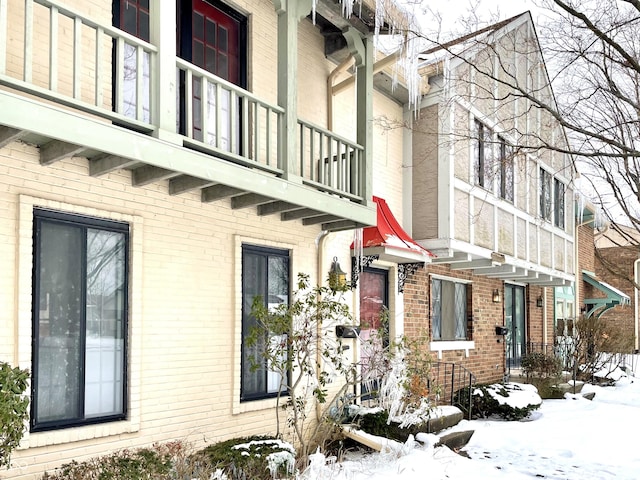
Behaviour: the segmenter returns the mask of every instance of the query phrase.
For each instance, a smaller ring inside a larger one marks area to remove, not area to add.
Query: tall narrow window
[[[539,207],[540,209],[540,216],[544,219],[549,221],[551,220],[552,202],[552,191],[551,174],[542,168],[539,169],[540,193],[539,197],[540,203]]]
[[[502,137],[498,137],[499,153],[499,169],[498,173],[499,189],[499,194],[501,198],[510,202],[514,202],[514,166],[513,149]]]
[[[493,157],[492,150],[492,131],[479,121],[475,120],[474,122],[475,128],[474,159],[474,166],[475,184],[489,190],[493,189],[492,180]]]
[[[150,57],[148,52],[141,51],[138,56],[138,46],[128,41],[124,41],[122,53],[118,49],[118,44],[114,45],[114,79],[122,75],[122,82],[114,81],[114,98],[116,102],[116,110],[128,117],[146,122],[150,122]],[[150,21],[149,0],[114,0],[113,7],[113,22],[116,27],[146,42],[150,41]],[[120,55],[122,55],[122,72],[117,71]],[[141,94],[138,89],[138,76],[141,80]],[[140,106],[141,115],[137,112]]]
[[[126,412],[126,377],[125,373],[127,316],[128,225],[104,220],[37,209],[34,213],[33,346],[33,367],[31,428],[35,431],[72,426],[80,424],[123,419]]]
[[[558,179],[554,179],[554,222],[555,226],[559,227],[564,229],[565,225],[565,185]]]
[[[468,296],[470,293],[470,286],[464,283],[434,278],[431,283],[432,307],[432,336],[434,341],[441,340],[467,340],[467,312]]]
[[[241,400],[245,401],[271,397],[276,395],[279,391],[285,391],[287,379],[282,377],[279,373],[269,370],[267,363],[258,364],[260,346],[250,347],[246,344],[246,339],[258,325],[255,318],[251,314],[251,308],[255,298],[260,297],[267,306],[276,305],[289,302],[290,285],[289,280],[289,251],[248,245],[243,245],[242,250],[242,333]],[[268,332],[264,332],[264,341],[279,341]],[[281,353],[287,356],[287,351]]]

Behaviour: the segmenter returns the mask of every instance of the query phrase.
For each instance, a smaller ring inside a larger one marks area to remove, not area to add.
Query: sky
[[[350,460],[327,466],[323,457],[315,458],[315,470],[302,479],[315,480],[467,480],[471,479],[518,480],[540,478],[558,480],[637,480],[640,475],[640,375],[624,375],[611,387],[584,385],[583,392],[596,392],[592,402],[579,395],[566,394],[563,400],[544,400],[539,410],[525,421],[513,422],[498,420],[466,420],[439,435],[460,430],[473,430],[474,434],[464,450],[470,458],[455,453],[446,447],[434,447],[438,437],[432,434],[419,434],[424,443],[413,441],[403,445],[395,443],[385,452],[357,456]]]
[[[534,4],[534,0],[441,0],[437,2],[427,2],[419,0],[400,0],[408,10],[412,12],[426,31],[430,33],[439,30],[448,38],[450,31],[454,33],[453,37],[465,34],[476,29],[471,26],[464,24],[460,19],[471,19],[475,17],[480,24],[478,28],[531,10],[535,22],[540,14],[544,13],[544,9],[539,8]]]

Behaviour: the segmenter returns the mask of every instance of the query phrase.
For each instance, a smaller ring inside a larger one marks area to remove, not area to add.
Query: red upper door
[[[219,77],[239,86],[244,86],[243,67],[244,49],[243,45],[244,25],[243,17],[225,8],[223,4],[213,3],[203,0],[192,0],[191,27],[191,62],[196,65]]]
[[[150,38],[149,5],[149,0],[118,0],[113,4],[114,10],[114,24],[126,32],[149,43]]]

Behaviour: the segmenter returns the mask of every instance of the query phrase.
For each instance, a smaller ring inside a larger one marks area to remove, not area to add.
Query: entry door
[[[388,271],[380,269],[367,268],[360,274],[360,352],[361,370],[364,378],[369,377],[368,381],[362,382],[362,400],[374,397],[378,388],[378,377],[375,372],[381,369],[380,359],[381,353],[389,344],[389,329],[388,318],[385,319],[384,313],[388,308]]]
[[[246,83],[245,72],[246,18],[216,1],[196,0],[187,1],[183,0],[182,27],[180,54],[182,58],[228,82],[244,88]],[[196,139],[225,150],[238,152],[239,144],[239,117],[231,111],[231,91],[208,82],[206,89],[206,106],[202,109],[202,103],[204,96],[202,79],[194,74],[192,84],[192,132],[188,132]],[[202,132],[204,115],[206,119],[206,132]],[[186,8],[185,4],[191,4],[191,8]],[[184,117],[181,122],[185,125]]]
[[[505,285],[505,292],[504,296],[505,304],[505,318],[508,331],[506,338],[507,358],[508,367],[519,368],[521,365],[522,355],[526,353],[525,307],[525,288],[521,286],[511,285]]]

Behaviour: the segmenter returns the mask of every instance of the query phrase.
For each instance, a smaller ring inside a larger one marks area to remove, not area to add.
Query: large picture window
[[[270,307],[289,302],[290,283],[289,260],[289,250],[262,247],[250,245],[243,245],[242,250],[242,334],[241,401],[254,400],[276,396],[279,391],[286,391],[286,380],[277,372],[270,370],[265,362],[260,365],[260,344],[250,348],[246,343],[247,338],[258,325],[255,318],[251,314],[251,308],[255,297],[261,297],[266,305]],[[264,342],[282,340],[273,337],[268,332],[264,332]],[[287,351],[281,353],[287,356]]]
[[[446,280],[438,278],[432,278],[431,285],[432,307],[432,337],[434,341],[443,340],[467,340],[467,307],[470,290],[470,285],[452,280]]]
[[[36,209],[34,213],[33,344],[33,366],[31,427],[33,431],[73,426],[81,424],[124,419],[126,412],[126,359],[128,251],[129,229],[127,224],[46,210]]]

